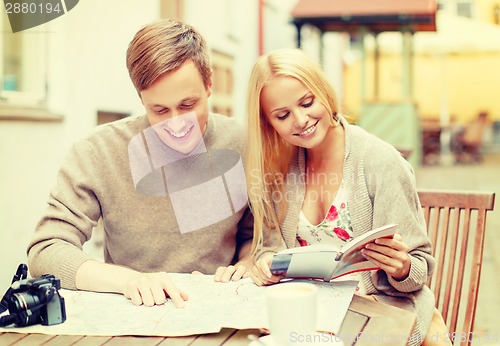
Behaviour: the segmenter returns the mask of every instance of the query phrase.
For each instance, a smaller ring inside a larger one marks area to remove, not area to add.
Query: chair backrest
[[[462,339],[461,345],[470,345],[473,329],[480,278],[483,254],[486,218],[487,211],[494,209],[495,192],[440,190],[419,190],[418,195],[424,211],[428,234],[433,246],[433,254],[436,260],[436,269],[432,277],[427,284],[435,294],[436,302],[436,308],[441,312],[450,333],[456,332],[461,336],[467,336]]]

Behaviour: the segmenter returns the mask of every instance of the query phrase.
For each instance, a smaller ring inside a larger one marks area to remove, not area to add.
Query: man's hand
[[[97,292],[107,292],[120,293],[132,301],[133,305],[143,305],[150,306],[164,304],[169,296],[176,307],[184,307],[185,303],[188,299],[188,295],[184,292],[176,287],[166,272],[146,273],[139,272],[126,267],[104,263],[93,260],[88,260],[81,265],[77,271],[75,281],[75,285],[77,289]]]
[[[151,306],[164,304],[167,300],[167,296],[171,298],[174,305],[178,308],[184,307],[185,303],[188,299],[188,295],[183,291],[178,289],[170,279],[167,273],[163,272],[157,272],[155,273],[140,273],[126,284],[125,289],[123,293],[125,297],[131,300],[134,305],[140,305]]]

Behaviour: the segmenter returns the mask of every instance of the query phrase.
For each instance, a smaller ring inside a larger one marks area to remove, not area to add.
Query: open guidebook
[[[340,248],[333,245],[326,245],[320,244],[286,249],[276,253],[273,257],[271,265],[271,272],[275,275],[281,275],[285,274],[285,278],[314,278],[329,281],[336,278],[353,272],[366,271],[378,269],[376,265],[364,258],[361,253],[361,249],[367,244],[373,242],[379,238],[392,238],[397,230],[397,225],[393,224],[389,224],[370,231],[363,234],[342,245]]]

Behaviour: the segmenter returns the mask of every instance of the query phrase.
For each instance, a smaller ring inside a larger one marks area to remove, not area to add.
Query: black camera
[[[8,289],[1,301],[0,313],[8,309],[10,314],[0,317],[0,326],[8,326],[12,324],[21,327],[35,324],[50,325],[60,324],[66,320],[66,314],[64,298],[59,294],[60,284],[60,280],[53,275],[45,274],[40,277],[31,279],[26,279],[27,275],[27,265],[21,264],[14,276],[11,287]]]

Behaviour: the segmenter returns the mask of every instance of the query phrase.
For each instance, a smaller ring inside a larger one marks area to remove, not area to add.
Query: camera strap
[[[0,303],[0,314],[7,310],[8,309],[8,305],[7,298],[8,297],[10,296],[10,292],[12,289],[13,288],[9,288],[4,295]]]
[[[11,284],[20,280],[23,280],[27,278],[28,270],[27,265],[22,263],[18,266],[18,267]],[[8,308],[8,302],[7,300],[9,296],[10,298],[10,293],[13,287],[9,287],[9,288],[4,295],[0,303],[0,314],[7,310]]]
[[[18,266],[16,273],[13,278],[12,283],[14,283],[14,282],[26,279],[28,274],[28,268],[26,264],[22,263]]]
[[[5,327],[10,325],[16,323],[17,319],[17,316],[15,315],[8,315],[0,317],[0,327]]]

